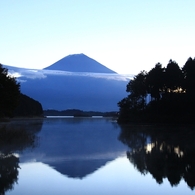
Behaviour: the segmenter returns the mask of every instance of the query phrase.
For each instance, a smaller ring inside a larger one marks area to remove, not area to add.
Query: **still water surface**
[[[72,195],[85,194],[104,195],[112,194],[117,195],[136,194],[159,194],[180,195],[195,194],[194,188],[195,184],[195,161],[194,126],[172,126],[136,125],[120,126],[115,122],[110,119],[82,118],[50,118],[52,119],[36,120],[14,121],[8,124],[1,124],[0,135],[0,194],[21,195],[40,195],[44,194],[51,195],[58,194],[56,195],[67,194]]]

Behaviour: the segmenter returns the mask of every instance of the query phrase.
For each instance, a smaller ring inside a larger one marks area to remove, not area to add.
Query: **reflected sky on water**
[[[148,166],[146,145],[150,142],[159,141],[166,142],[168,147],[180,144],[182,151],[186,154],[190,154],[190,143],[184,148],[185,142],[179,143],[177,139],[170,141],[171,134],[160,135],[147,130],[142,126],[136,126],[122,127],[110,119],[99,119],[79,118],[75,119],[56,119],[32,120],[19,125],[19,122],[3,128],[13,129],[15,127],[19,128],[23,132],[27,130],[28,134],[23,133],[23,138],[18,145],[23,143],[23,147],[19,147],[12,139],[15,149],[5,142],[0,141],[0,146],[4,145],[4,149],[1,153],[1,163],[3,158],[12,154],[18,159],[20,168],[14,168],[19,172],[15,174],[18,182],[12,181],[12,188],[6,188],[6,194],[95,194],[189,194],[195,193],[184,180],[182,176],[178,185],[172,186],[167,176],[167,171],[163,172],[162,184],[159,184],[156,180],[155,175]],[[31,137],[31,144],[25,145],[26,141]],[[144,164],[143,168],[144,172],[140,172],[140,165]],[[153,166],[158,167],[158,161],[153,162]],[[164,156],[164,153],[160,154],[161,160]],[[134,154],[139,157],[137,162]],[[192,136],[192,130],[187,133]],[[6,146],[11,150],[5,150]],[[182,161],[181,166],[186,165]],[[180,129],[179,137],[182,134]],[[189,159],[186,156],[185,162]],[[152,157],[156,158],[156,153]],[[193,166],[190,171],[194,171]],[[164,139],[168,137],[168,141]],[[159,149],[156,146],[155,150]]]

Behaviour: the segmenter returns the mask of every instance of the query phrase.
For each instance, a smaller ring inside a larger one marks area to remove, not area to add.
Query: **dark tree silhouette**
[[[157,63],[154,68],[149,71],[146,79],[148,92],[151,96],[151,97],[155,99],[155,101],[161,100],[160,99],[162,94],[164,90],[164,69],[160,63]]]
[[[16,79],[8,74],[8,70],[5,68],[0,64],[0,117],[11,117],[15,108],[17,107],[20,95],[20,85],[16,80]]]
[[[127,97],[120,101],[118,104],[120,108],[120,112],[122,116],[121,118],[128,121],[128,118],[133,116],[132,115],[132,114],[136,114],[145,109],[146,105],[146,98],[147,94],[146,85],[146,77],[147,73],[144,71],[142,71],[130,81],[127,85],[126,91],[130,93]]]
[[[183,76],[182,71],[178,65],[175,61],[170,60],[165,70],[165,81],[166,93],[182,92]]]
[[[124,122],[124,123],[129,121],[130,118],[133,110],[132,105],[134,105],[134,104],[131,98],[129,97],[127,97],[123,99],[119,102],[118,101],[118,105],[120,108],[118,122]]]
[[[195,86],[194,88],[195,84],[195,59],[189,58],[185,64],[182,69],[184,74],[184,88],[185,88],[187,93],[191,96],[191,94],[194,98],[195,94]]]
[[[20,117],[23,116],[28,117],[41,116],[43,115],[43,111],[41,103],[40,103],[37,101],[23,94],[20,94],[19,104],[18,105],[14,111],[14,116]]]
[[[173,122],[171,123],[180,122],[194,122],[195,118],[195,59],[189,58],[182,69],[179,66],[174,60],[170,60],[166,68],[163,68],[161,64],[157,63],[154,68],[153,68],[147,73],[143,71],[134,77],[127,85],[127,90],[130,94],[128,96],[118,103],[119,109],[120,107],[118,121],[119,123],[128,122]],[[150,97],[150,100],[146,102],[146,97]]]
[[[134,79],[130,81],[127,85],[126,91],[134,94],[134,96],[136,96],[140,98],[144,99],[147,93],[146,88],[146,77],[147,73],[145,71],[141,71],[140,73],[133,78]]]
[[[189,58],[185,64],[182,69],[183,70],[184,78],[184,83],[183,85],[186,91],[186,103],[187,111],[192,114],[190,115],[195,115],[195,83],[195,59]]]

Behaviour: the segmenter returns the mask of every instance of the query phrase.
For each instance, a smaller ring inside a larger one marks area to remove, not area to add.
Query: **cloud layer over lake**
[[[17,77],[20,82],[25,82],[25,78],[32,79],[43,79],[50,75],[61,76],[79,76],[86,77],[101,78],[106,79],[117,80],[122,81],[120,80],[127,81],[133,78],[134,75],[129,75],[113,73],[101,73],[83,72],[73,72],[57,70],[32,69],[20,68],[8,66],[4,66],[7,68],[8,68],[10,74],[16,77]]]

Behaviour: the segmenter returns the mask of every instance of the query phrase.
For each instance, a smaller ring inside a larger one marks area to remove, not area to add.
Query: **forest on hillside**
[[[128,96],[123,99],[118,103],[119,109],[118,123],[137,122],[193,122],[195,118],[195,59],[190,58],[186,62],[183,67],[180,68],[176,61],[170,60],[166,67],[162,67],[162,63],[158,63],[148,72],[142,71],[133,78],[127,85],[126,90],[129,94]]]
[[[41,103],[25,95],[20,92],[20,84],[15,77],[14,77],[10,74],[9,73],[7,68],[4,68],[0,63],[0,119],[8,117],[8,118],[13,117],[30,117],[39,116],[39,117],[43,115],[43,111]]]

